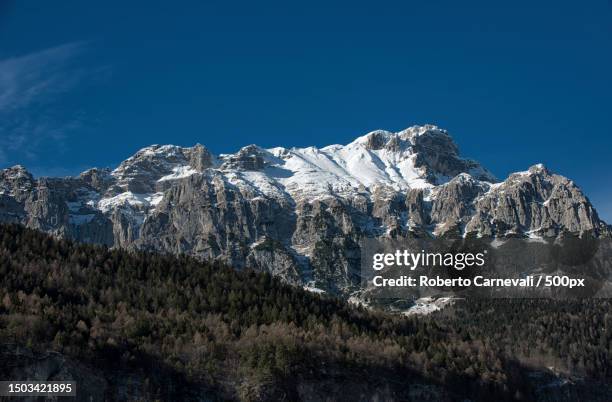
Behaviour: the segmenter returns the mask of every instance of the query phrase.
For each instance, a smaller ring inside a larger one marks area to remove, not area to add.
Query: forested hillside
[[[317,400],[316,391],[338,400],[366,400],[376,395],[401,400],[441,400],[466,399],[532,400],[543,397],[537,373],[550,366],[556,374],[596,384],[608,384],[612,377],[612,318],[610,301],[580,300],[565,302],[545,300],[521,300],[468,301],[427,317],[407,318],[351,306],[342,301],[292,287],[268,275],[247,270],[240,271],[187,257],[131,252],[69,242],[15,225],[0,226],[0,348],[0,377],[7,380],[21,360],[10,353],[18,347],[39,355],[51,350],[94,371],[104,378],[105,399],[121,399],[117,373],[140,373],[141,379],[126,395],[149,400],[189,400],[192,389],[206,390],[209,399],[266,400]],[[588,396],[606,401],[610,386],[597,388],[601,394]]]

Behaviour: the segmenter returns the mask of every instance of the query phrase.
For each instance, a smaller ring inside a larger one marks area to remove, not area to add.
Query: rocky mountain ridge
[[[312,286],[334,292],[343,292],[354,284],[359,270],[359,241],[364,237],[440,236],[531,237],[554,237],[564,232],[604,235],[610,232],[587,198],[572,180],[552,173],[542,165],[535,165],[500,182],[476,161],[462,158],[456,145],[447,132],[435,126],[413,126],[397,133],[379,130],[360,137],[347,145],[333,145],[322,148],[261,148],[251,144],[232,154],[214,156],[202,145],[186,148],[170,145],[146,147],[120,164],[116,169],[90,169],[77,177],[55,178],[35,178],[22,166],[0,170],[0,221],[20,223],[62,237],[111,246],[188,254],[207,259],[220,259],[238,268],[249,266],[269,271],[292,283]]]

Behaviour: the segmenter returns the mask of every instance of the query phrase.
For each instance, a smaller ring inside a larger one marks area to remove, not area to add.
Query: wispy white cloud
[[[74,56],[82,50],[84,44],[80,42],[67,44],[19,57],[10,58],[0,61],[0,111],[4,112],[25,107],[35,102],[42,101],[44,97],[67,91],[78,82],[78,77],[66,74],[65,67]]]
[[[72,90],[93,73],[76,65],[75,61],[88,45],[83,42],[75,42],[47,49],[22,56],[0,60],[0,164],[5,164],[21,158],[32,160],[37,158],[41,144],[51,142],[54,146],[56,151],[61,149],[68,133],[80,127],[83,120],[75,113],[58,113],[57,103],[62,95]]]

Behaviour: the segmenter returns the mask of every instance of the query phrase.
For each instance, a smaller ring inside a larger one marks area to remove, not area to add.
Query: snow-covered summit
[[[16,195],[20,193],[25,193],[32,187],[34,179],[31,173],[30,173],[21,165],[17,165],[0,171],[0,195],[7,194]]]
[[[476,162],[460,157],[458,148],[448,133],[434,125],[411,126],[399,132],[376,130],[359,137],[345,145],[331,145],[321,148],[314,147],[294,148],[277,147],[265,149],[255,145],[247,145],[234,154],[224,154],[214,157],[204,146],[184,147],[173,145],[152,145],[141,149],[109,173],[99,171],[82,174],[91,176],[99,182],[111,177],[112,185],[104,198],[133,200],[132,196],[116,197],[123,193],[136,194],[139,199],[147,199],[161,192],[175,181],[208,171],[247,193],[266,197],[304,199],[331,196],[351,196],[361,191],[371,192],[384,187],[397,192],[412,189],[429,189],[449,181],[458,174],[468,174],[478,180],[495,182],[494,176]]]
[[[223,156],[225,169],[237,169],[232,176],[234,183],[240,185],[274,184],[284,188],[293,195],[308,195],[317,196],[331,192],[340,195],[360,189],[370,190],[374,187],[386,186],[398,190],[406,190],[412,188],[430,188],[448,181],[458,174],[467,173],[480,180],[495,182],[494,176],[476,162],[461,158],[458,153],[458,148],[446,131],[432,125],[414,126],[396,133],[382,130],[376,130],[358,138],[346,145],[332,145],[321,148],[313,147],[287,149],[280,147],[265,149],[254,146],[245,147],[236,154]],[[245,183],[241,183],[240,178],[244,178]]]
[[[31,180],[32,176],[23,165],[19,164],[3,170],[3,174],[5,178],[17,179],[26,178]]]
[[[150,193],[157,187],[157,183],[165,181],[183,178],[202,171],[213,166],[214,162],[212,155],[206,148],[198,144],[193,147],[182,147],[174,145],[151,145],[140,150],[135,154],[121,163],[111,174],[116,180],[119,187],[136,193]]]
[[[92,209],[106,213],[120,209],[124,215],[139,222],[144,221],[162,199],[164,192],[180,180],[205,174],[236,188],[249,197],[264,197],[291,203],[301,200],[312,200],[329,197],[350,198],[359,194],[379,194],[416,189],[429,191],[459,175],[469,175],[475,179],[493,183],[496,178],[476,162],[460,157],[458,148],[446,131],[432,125],[410,127],[398,132],[376,130],[359,137],[345,145],[331,145],[321,148],[314,147],[294,148],[277,147],[267,149],[254,145],[245,146],[235,153],[215,156],[200,144],[190,147],[154,144],[141,149],[113,169],[91,169],[78,176],[86,185],[95,190],[96,194],[83,190],[79,192],[74,207],[82,211]],[[5,170],[4,175],[29,181],[27,172],[22,166]],[[26,182],[18,188],[27,188]]]

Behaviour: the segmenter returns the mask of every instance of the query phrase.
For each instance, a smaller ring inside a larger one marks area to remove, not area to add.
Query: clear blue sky
[[[299,146],[349,142],[352,138],[377,128],[398,130],[414,124],[434,123],[451,131],[463,154],[478,159],[500,178],[538,162],[577,181],[607,220],[612,222],[612,4],[608,1],[385,1],[351,2],[167,1],[0,1],[0,167],[21,163],[38,174],[72,174],[92,166],[113,166],[142,147],[153,143],[204,144],[216,153],[234,151],[247,144]]]

